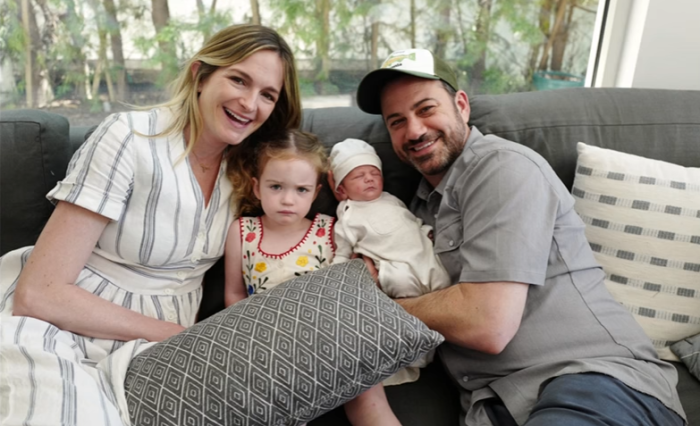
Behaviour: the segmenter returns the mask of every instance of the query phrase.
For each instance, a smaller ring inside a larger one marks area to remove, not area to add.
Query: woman
[[[0,424],[115,424],[128,419],[123,398],[123,374],[135,352],[143,349],[143,342],[159,342],[193,324],[201,298],[203,273],[222,256],[231,219],[231,188],[226,169],[233,146],[276,130],[299,126],[301,112],[293,54],[284,40],[273,30],[257,25],[239,25],[221,30],[187,63],[176,82],[172,100],[149,111],[116,114],[107,118],[73,157],[66,177],[47,195],[57,206],[35,246],[10,252],[0,259],[0,304],[3,368],[0,386]]]

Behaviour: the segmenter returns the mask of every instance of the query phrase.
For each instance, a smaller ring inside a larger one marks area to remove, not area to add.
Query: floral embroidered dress
[[[285,253],[275,255],[266,253],[260,248],[264,232],[261,217],[241,217],[238,222],[241,228],[243,277],[249,295],[262,292],[297,276],[329,266],[332,262],[334,255],[333,228],[335,218],[322,214],[317,214],[307,232],[300,242]]]

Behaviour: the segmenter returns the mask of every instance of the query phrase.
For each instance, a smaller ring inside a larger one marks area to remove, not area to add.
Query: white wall
[[[597,73],[593,81],[592,70],[589,65],[589,84],[595,87],[628,87],[700,90],[700,0],[609,0],[607,21],[600,50],[601,51]]]

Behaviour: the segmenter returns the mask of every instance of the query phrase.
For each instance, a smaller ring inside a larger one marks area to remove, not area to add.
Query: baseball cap
[[[430,51],[423,49],[408,49],[395,51],[389,55],[379,68],[367,74],[359,84],[357,92],[357,100],[359,108],[365,112],[372,114],[381,114],[380,96],[383,86],[399,74],[407,74],[427,79],[444,81],[454,89],[458,91],[456,74],[446,62],[435,56]]]

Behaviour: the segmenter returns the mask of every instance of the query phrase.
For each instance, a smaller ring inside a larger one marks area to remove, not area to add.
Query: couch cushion
[[[0,255],[19,247],[34,244],[53,209],[53,205],[44,197],[65,174],[67,165],[72,155],[72,148],[69,142],[69,124],[67,119],[59,115],[37,110],[11,110],[2,112],[0,116],[0,206]]]
[[[685,365],[679,362],[671,362],[676,367],[678,374],[678,382],[677,389],[685,412],[688,420],[688,426],[700,426],[700,380],[692,375],[686,367]]]
[[[691,374],[700,380],[700,334],[695,335],[682,340],[671,345],[671,349],[675,355],[676,354],[683,364],[685,364]]]

